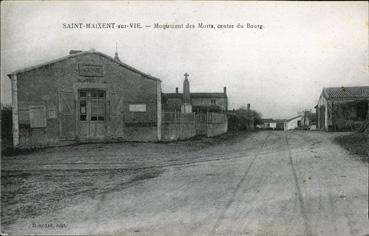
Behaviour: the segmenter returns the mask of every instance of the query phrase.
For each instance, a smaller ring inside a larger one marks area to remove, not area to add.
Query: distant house
[[[185,79],[183,85],[183,93],[179,93],[177,87],[175,93],[162,93],[162,101],[163,111],[167,112],[180,111],[187,113],[189,112],[193,112],[197,113],[202,112],[226,112],[228,109],[228,99],[227,94],[226,87],[223,88],[223,92],[217,93],[190,93],[190,86],[188,78],[188,74],[185,74]]]
[[[284,130],[286,131],[294,129],[301,126],[302,124],[302,120],[303,116],[299,115],[298,116],[288,119],[284,122]]]
[[[283,124],[284,120],[280,119],[272,119],[268,118],[270,119],[262,119],[262,124],[257,126],[258,128],[267,129],[279,130],[283,130]]]
[[[271,129],[276,128],[276,122],[272,121],[274,120],[270,118],[264,118],[266,119],[262,119],[261,125],[258,125],[259,128],[266,129]]]
[[[369,88],[369,86],[364,86],[360,87],[337,87],[325,88],[323,89],[316,107],[318,129],[329,131],[353,130],[358,128],[368,117]]]
[[[284,122],[287,120],[283,119],[277,119],[275,120],[276,124],[276,129],[279,130],[284,130]]]

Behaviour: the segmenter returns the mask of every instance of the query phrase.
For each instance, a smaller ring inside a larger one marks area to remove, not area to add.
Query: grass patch
[[[144,180],[155,178],[165,171],[159,168],[151,168],[145,170],[137,171],[133,169],[87,169],[54,170],[4,171],[1,172],[1,226],[6,227],[23,218],[30,218],[50,213],[78,203],[114,192],[121,191],[134,185]]]
[[[335,141],[336,142],[349,151],[350,153],[359,155],[361,160],[365,162],[369,162],[369,137],[362,133],[354,133],[354,134],[339,136],[334,139]]]

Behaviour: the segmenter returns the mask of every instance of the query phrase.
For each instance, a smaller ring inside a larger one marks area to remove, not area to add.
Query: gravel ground
[[[2,231],[10,234],[85,235],[95,234],[104,235],[292,235],[369,235],[368,212],[368,168],[365,163],[355,160],[353,156],[333,142],[334,137],[343,134],[305,131],[284,132],[280,131],[266,131],[248,134],[228,135],[218,138],[171,143],[124,143],[80,145],[47,149],[41,152],[2,158],[2,211],[1,215]]]

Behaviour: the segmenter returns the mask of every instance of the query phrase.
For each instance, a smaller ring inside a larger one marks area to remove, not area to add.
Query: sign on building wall
[[[146,112],[146,104],[130,104],[129,107],[129,111],[132,112]]]
[[[83,64],[82,64],[79,64],[78,67],[79,71],[79,75],[84,76],[99,77],[103,77],[104,75],[104,69],[102,65]]]
[[[29,106],[29,110],[30,126],[32,128],[41,128],[46,127],[46,109],[44,105],[38,105],[36,106]]]
[[[56,119],[57,117],[57,112],[55,107],[49,107],[48,110],[48,118],[51,119]]]

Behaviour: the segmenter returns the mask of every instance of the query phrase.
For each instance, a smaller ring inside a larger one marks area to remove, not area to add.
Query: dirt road
[[[335,133],[296,131],[292,132],[266,131],[253,133],[211,143],[205,143],[201,140],[168,144],[110,144],[88,145],[54,149],[28,155],[2,158],[2,231],[12,234],[74,234],[159,235],[343,235],[369,235],[368,206],[368,167],[332,142]]]

